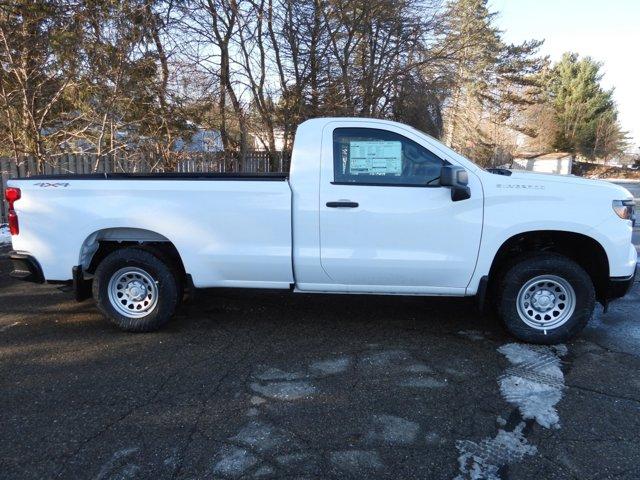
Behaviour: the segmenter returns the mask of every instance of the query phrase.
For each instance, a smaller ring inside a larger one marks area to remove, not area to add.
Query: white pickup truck
[[[508,329],[517,337],[529,342],[552,343],[564,341],[581,330],[591,317],[596,301],[603,303],[626,294],[633,282],[638,257],[631,240],[634,217],[633,197],[627,190],[609,183],[574,177],[483,169],[422,132],[391,121],[350,118],[325,118],[306,121],[297,128],[289,175],[195,174],[108,174],[34,177],[10,180],[6,195],[10,210],[15,277],[38,282],[73,282],[78,300],[93,296],[104,315],[125,331],[152,331],[169,321],[186,288],[222,287],[288,289],[298,292],[442,296],[477,296],[481,306],[495,306]]]

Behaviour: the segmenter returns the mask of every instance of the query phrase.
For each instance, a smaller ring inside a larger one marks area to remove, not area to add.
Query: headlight
[[[614,200],[612,203],[612,207],[615,213],[621,218],[627,220],[631,220],[634,225],[635,223],[635,205],[634,200]]]

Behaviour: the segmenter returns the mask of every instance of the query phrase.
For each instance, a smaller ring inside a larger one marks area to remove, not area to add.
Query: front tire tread
[[[595,291],[593,283],[590,277],[582,267],[574,261],[562,255],[555,253],[538,253],[520,258],[507,268],[500,282],[499,289],[498,312],[506,327],[515,337],[526,342],[541,344],[555,344],[565,342],[580,332],[586,325],[592,316],[595,306]],[[550,274],[561,277],[571,284],[576,296],[576,303],[574,312],[566,322],[555,328],[544,331],[528,326],[520,317],[517,310],[517,299],[520,289],[528,280],[537,276]]]

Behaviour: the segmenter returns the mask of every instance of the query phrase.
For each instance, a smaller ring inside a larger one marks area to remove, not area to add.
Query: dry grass
[[[636,170],[593,163],[583,162],[574,162],[572,172],[573,174],[589,178],[617,178],[640,179],[640,171]]]

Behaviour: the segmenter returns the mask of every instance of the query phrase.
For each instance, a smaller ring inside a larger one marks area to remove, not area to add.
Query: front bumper
[[[637,264],[636,269],[632,275],[628,277],[610,277],[608,286],[606,294],[607,300],[611,300],[625,296],[631,288],[635,280],[638,270]]]
[[[13,266],[13,269],[9,276],[17,279],[37,283],[44,283],[45,279],[40,265],[36,259],[30,255],[14,251],[10,251],[9,256]]]

